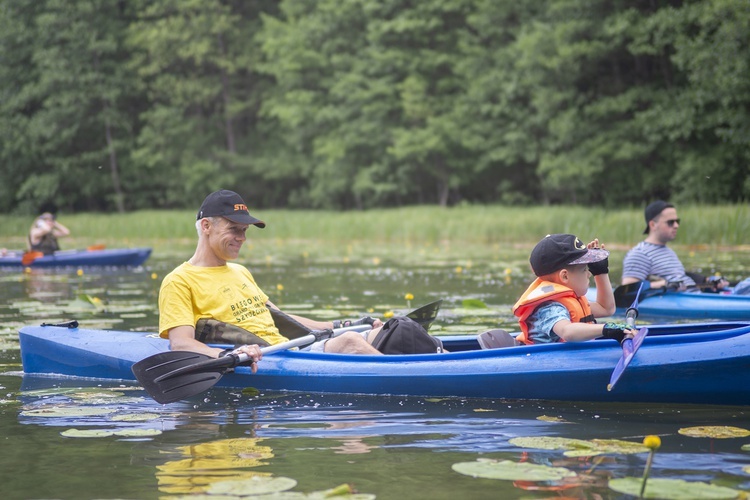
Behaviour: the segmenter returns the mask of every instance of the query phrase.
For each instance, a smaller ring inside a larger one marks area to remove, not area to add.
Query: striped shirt
[[[697,285],[692,278],[686,275],[684,267],[675,252],[665,245],[659,245],[642,241],[627,253],[624,260],[622,276],[646,281],[651,274],[664,279],[669,283],[680,282],[689,287]]]

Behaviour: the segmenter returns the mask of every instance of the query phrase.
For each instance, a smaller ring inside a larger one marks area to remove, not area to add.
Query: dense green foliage
[[[31,213],[52,206],[64,211],[120,211],[153,208],[194,208],[209,191],[222,187],[236,189],[255,207],[369,208],[415,204],[500,203],[507,204],[572,203],[607,207],[638,206],[659,196],[681,203],[741,202],[750,198],[750,3],[746,0],[665,1],[543,0],[504,2],[489,0],[281,0],[0,0],[0,212]]]

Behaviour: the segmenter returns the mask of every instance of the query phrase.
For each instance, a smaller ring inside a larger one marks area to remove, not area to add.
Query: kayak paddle
[[[26,251],[23,255],[21,261],[22,266],[26,267],[31,265],[36,259],[44,256],[44,253],[37,251]]]
[[[438,312],[442,302],[442,299],[440,299],[420,307],[406,314],[405,316],[415,321],[425,328],[428,331],[431,325],[437,317]]]
[[[624,371],[632,360],[648,332],[648,328],[641,328],[632,339],[625,339],[622,343],[622,347],[623,353],[616,366],[611,376],[610,381],[607,387],[608,392],[612,390]],[[635,329],[635,321],[638,315],[638,311],[637,306],[641,290],[644,282],[641,282],[640,286],[636,294],[635,300],[627,310],[626,315],[626,323],[631,329]]]
[[[249,360],[248,356],[243,353],[215,358],[203,354],[186,351],[167,351],[140,360],[132,366],[132,371],[136,378],[153,399],[162,404],[169,403],[190,397],[205,391],[214,386],[229,369]],[[368,325],[357,326],[330,330],[311,331],[306,335],[283,343],[261,348],[262,355],[311,344],[317,341],[349,331],[371,327]],[[442,299],[413,310],[406,315],[423,325],[427,329],[437,316]],[[286,315],[280,311],[275,311],[275,315]],[[288,316],[289,321],[297,322]]]
[[[616,307],[621,308],[628,307],[628,304],[632,302],[629,307],[635,307],[637,303],[646,298],[664,294],[668,291],[666,286],[655,288],[650,288],[650,283],[646,280],[627,284],[616,287],[613,293],[615,300]]]
[[[203,392],[215,385],[227,370],[249,360],[249,356],[243,353],[233,354],[215,358],[203,354],[187,351],[167,351],[146,358],[132,365],[132,371],[136,378],[153,399],[162,404],[174,402]],[[307,345],[334,335],[333,330],[319,330],[299,338],[271,346],[261,348],[261,353],[265,355],[270,353]]]

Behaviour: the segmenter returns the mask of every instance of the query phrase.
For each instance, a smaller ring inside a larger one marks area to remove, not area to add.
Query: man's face
[[[651,230],[652,234],[662,243],[666,244],[666,243],[675,239],[679,225],[679,221],[676,209],[672,207],[669,207],[664,209],[654,221],[655,225]]]
[[[250,225],[233,222],[228,219],[221,217],[212,222],[209,234],[210,240],[210,245],[216,255],[226,261],[237,259],[242,246],[246,240],[246,231]]]

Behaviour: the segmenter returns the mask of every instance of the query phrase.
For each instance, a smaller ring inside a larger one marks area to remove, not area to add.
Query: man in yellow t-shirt
[[[250,215],[245,203],[237,193],[222,189],[207,196],[197,215],[198,242],[194,255],[166,276],[162,283],[159,295],[159,331],[161,336],[170,339],[170,349],[197,352],[216,357],[224,352],[220,349],[210,347],[196,339],[195,326],[199,319],[208,318],[239,326],[273,345],[287,340],[278,332],[268,307],[278,309],[258,286],[250,272],[243,266],[228,261],[236,259],[246,239],[246,231],[251,224],[263,229],[265,223]],[[347,332],[342,335],[315,343],[312,350],[352,354],[380,354],[366,339],[374,336],[355,332]],[[333,322],[321,322],[294,315],[288,315],[312,330],[332,329]],[[239,347],[253,360],[253,371],[257,369],[256,362],[263,357],[257,344]],[[375,320],[374,328],[382,326],[381,320]]]

